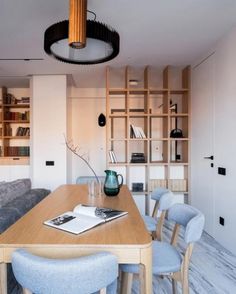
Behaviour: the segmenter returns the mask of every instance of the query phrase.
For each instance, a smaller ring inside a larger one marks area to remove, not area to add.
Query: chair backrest
[[[176,224],[184,227],[185,229],[184,235],[184,239],[186,243],[191,243],[195,242],[199,240],[202,234],[204,226],[205,220],[205,218],[203,214],[197,209],[191,206],[186,204],[182,204],[178,203],[171,206],[168,212],[168,220],[175,222]]]
[[[76,179],[76,184],[86,184],[93,180],[97,179],[96,178],[95,176],[81,176]],[[105,181],[105,176],[98,176],[99,181],[104,183]]]
[[[151,194],[151,199],[158,201],[159,201],[161,196],[165,193],[170,191],[170,190],[166,188],[159,187],[155,189],[154,189]]]
[[[162,233],[165,219],[166,213],[171,206],[173,202],[173,194],[170,190],[162,188],[158,188],[158,192],[156,189],[153,193],[155,192],[156,197],[156,201],[152,215],[153,218],[157,217],[157,212],[160,211],[161,213],[157,223],[155,235],[156,239],[160,241],[162,240]]]
[[[22,287],[29,290],[33,293],[38,293],[43,294],[47,293],[54,294],[66,294],[64,293],[76,294],[80,293],[87,294],[96,292],[107,287],[109,293],[116,293],[117,289],[118,265],[116,256],[107,252],[102,252],[87,256],[83,256],[78,258],[66,259],[52,259],[36,256],[22,249],[14,250],[12,257],[12,268],[17,281],[21,284]]]
[[[158,210],[161,211],[165,211],[169,209],[173,202],[173,193],[169,190],[165,188],[156,188],[151,194],[151,198],[156,201],[155,205],[153,210],[152,217],[156,217],[157,215]]]

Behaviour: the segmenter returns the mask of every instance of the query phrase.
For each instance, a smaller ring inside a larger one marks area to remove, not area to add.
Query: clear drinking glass
[[[102,195],[103,185],[101,181],[99,180],[98,182],[95,178],[95,180],[92,180],[88,182],[88,190],[89,196],[94,197],[100,196]]]
[[[88,190],[89,196],[94,197],[96,196],[96,181],[94,180],[92,180],[88,182]]]

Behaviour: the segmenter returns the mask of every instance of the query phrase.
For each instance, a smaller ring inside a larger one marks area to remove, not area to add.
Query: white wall
[[[215,87],[214,91],[215,95],[214,124],[215,131],[214,148],[215,152],[214,155],[215,159],[214,161],[215,169],[213,182],[214,188],[214,199],[215,207],[212,207],[215,216],[214,223],[214,237],[227,248],[236,254],[236,236],[235,232],[236,216],[235,210],[236,204],[236,187],[235,183],[236,169],[236,159],[235,155],[236,145],[236,138],[235,134],[236,126],[236,117],[235,113],[236,105],[236,60],[235,56],[236,40],[236,28],[233,28],[218,44],[212,51],[215,51],[215,55],[214,59],[215,63]],[[218,167],[226,167],[226,176],[219,175],[217,172]],[[219,216],[225,217],[225,225],[221,226],[218,222]],[[202,202],[202,206],[204,206],[204,199]],[[193,116],[195,109],[192,109]],[[193,165],[191,169],[195,169]]]
[[[49,75],[43,76],[33,76],[31,82],[32,99],[31,110],[31,158],[31,174],[33,187],[41,187],[53,190],[59,186],[66,183],[66,148],[63,135],[66,134],[67,129],[66,128],[67,123],[66,119],[67,111],[67,83],[65,75],[57,75],[55,76]],[[54,166],[46,166],[46,161],[54,161]]]
[[[89,162],[94,169],[97,175],[105,175],[104,171],[106,168],[106,127],[100,127],[98,124],[98,117],[101,113],[106,114],[105,97],[105,89],[81,89],[71,88],[68,99],[68,140],[73,140],[74,146],[80,147],[79,154],[84,156]],[[93,175],[85,163],[78,157],[69,151],[68,154],[68,183],[76,183],[76,178],[80,176]]]
[[[226,168],[226,176],[217,175],[215,183],[215,210],[217,217],[221,216],[225,218],[225,226],[220,226],[217,222],[216,226],[215,235],[216,239],[221,241],[225,246],[235,253],[236,253],[236,236],[235,232],[236,216],[235,210],[236,204],[236,187],[235,183],[236,169],[236,159],[235,155],[236,145],[236,138],[235,134],[236,128],[236,117],[235,113],[236,105],[236,60],[235,56],[236,40],[236,28],[219,43],[216,52],[216,77],[215,116],[215,153],[217,166]]]

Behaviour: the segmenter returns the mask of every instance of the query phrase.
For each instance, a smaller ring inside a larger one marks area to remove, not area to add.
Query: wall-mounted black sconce
[[[106,124],[106,118],[104,114],[102,113],[101,113],[98,118],[98,124],[100,127],[104,127]]]

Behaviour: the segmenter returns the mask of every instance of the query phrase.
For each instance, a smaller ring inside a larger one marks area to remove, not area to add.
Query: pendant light
[[[65,20],[52,25],[45,31],[44,38],[44,48],[45,52],[56,59],[67,63],[78,64],[96,64],[108,61],[116,57],[119,53],[119,44],[120,40],[119,35],[115,30],[105,24],[92,20],[86,20],[87,10],[87,0],[70,0],[70,16],[69,21]]]
[[[87,0],[70,0],[70,4],[69,13],[70,13],[69,18],[69,44],[72,48],[79,49],[84,48],[86,44],[86,24],[87,4]]]

